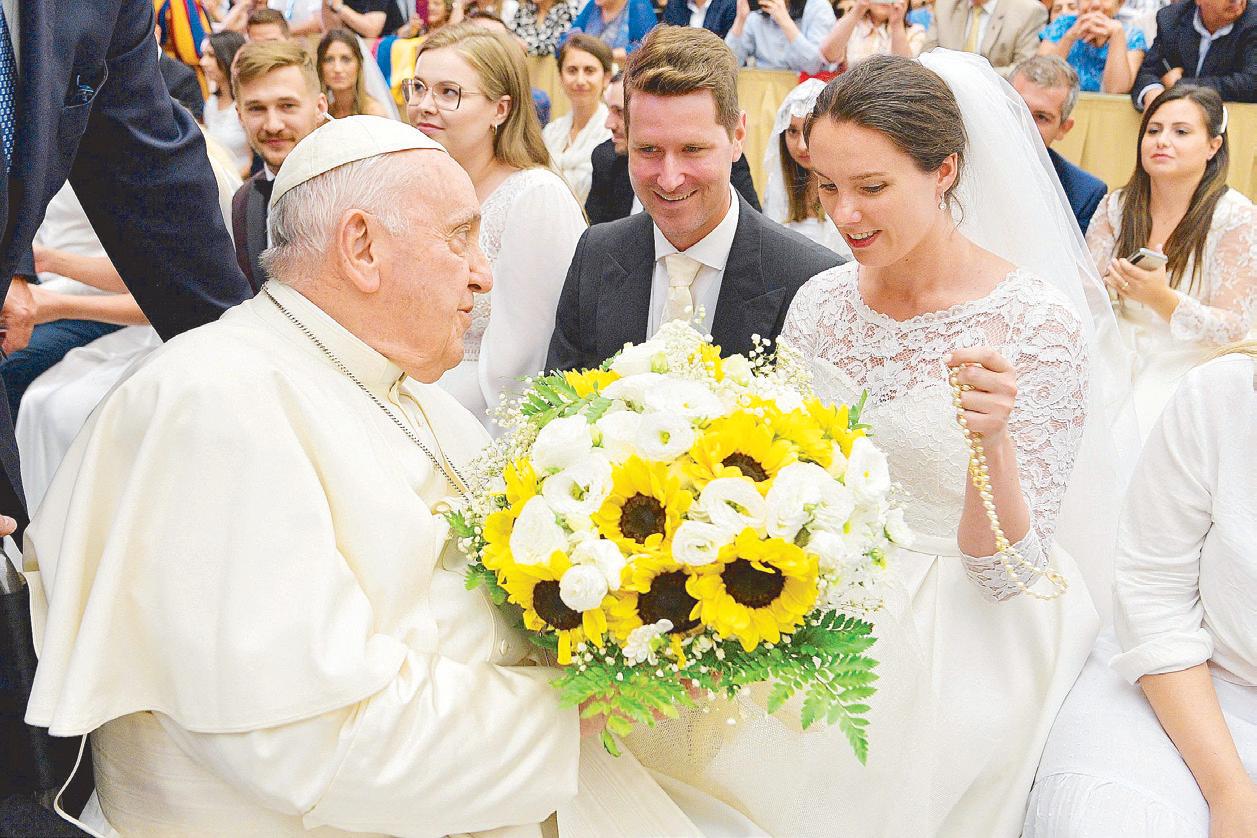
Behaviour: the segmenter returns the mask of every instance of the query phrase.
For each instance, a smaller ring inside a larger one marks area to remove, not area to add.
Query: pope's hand
[[[947,367],[958,368],[957,376],[962,388],[961,401],[968,428],[988,440],[1006,435],[1008,422],[1017,396],[1017,378],[1015,370],[997,351],[989,347],[957,349],[946,360]]]
[[[606,725],[606,716],[600,713],[587,717],[585,715],[585,708],[595,699],[590,699],[580,705],[580,737],[595,736],[601,735]]]
[[[0,537],[11,535],[17,530],[17,522],[11,517],[4,515],[0,515]]]

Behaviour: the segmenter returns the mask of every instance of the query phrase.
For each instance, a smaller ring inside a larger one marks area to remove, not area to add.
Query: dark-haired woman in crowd
[[[760,0],[758,11],[752,12],[748,0],[737,0],[737,9],[733,25],[726,37],[726,42],[744,66],[753,61],[755,67],[762,69],[783,69],[801,73],[814,74],[833,67],[822,57],[821,44],[837,21],[833,9],[827,0]]]
[[[542,134],[556,168],[572,188],[582,206],[590,191],[592,176],[591,154],[595,147],[610,138],[611,133],[606,126],[607,109],[602,100],[612,74],[612,54],[610,48],[597,38],[579,32],[565,41],[557,56],[560,67],[560,80],[571,107],[569,112],[546,125]]]
[[[203,116],[206,133],[219,143],[231,154],[238,171],[244,176],[248,175],[253,159],[253,153],[249,145],[235,105],[232,86],[232,64],[236,53],[245,43],[244,37],[237,32],[224,31],[208,36],[202,44],[200,64],[210,85],[211,93],[206,101]]]
[[[391,116],[386,108],[367,93],[365,79],[363,54],[357,37],[347,30],[335,29],[326,33],[317,46],[316,64],[321,84],[327,92],[330,115],[335,118],[357,115]]]
[[[464,361],[444,375],[439,383],[492,430],[496,429],[488,415],[502,397],[519,390],[523,378],[543,370],[559,295],[567,269],[586,225],[583,213],[567,183],[554,171],[532,100],[523,50],[508,37],[470,23],[446,27],[426,39],[419,49],[414,76],[403,85],[410,124],[440,143],[471,177],[481,206],[479,242],[494,271],[492,292],[476,297],[471,326],[464,335]]]
[[[804,137],[805,122],[825,84],[818,79],[808,79],[793,89],[779,107],[764,158],[764,170],[768,177],[763,206],[764,215],[850,259],[852,253],[839,232],[829,221],[820,202],[817,177],[812,170],[811,160]]]
[[[1249,200],[1226,184],[1229,156],[1225,127],[1227,115],[1219,95],[1211,89],[1179,84],[1159,96],[1145,111],[1141,125],[1136,168],[1125,188],[1110,193],[1098,207],[1086,237],[1097,266],[1115,296],[1120,326],[1136,353],[1133,386],[1141,433],[1146,436],[1182,375],[1218,347],[1246,337],[1252,327],[1257,298],[1257,210]],[[1166,265],[1131,263],[1142,247],[1166,254]]]

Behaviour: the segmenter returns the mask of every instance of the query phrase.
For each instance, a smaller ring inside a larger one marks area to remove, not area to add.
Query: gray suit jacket
[[[1039,0],[998,0],[977,51],[987,59],[996,71],[1007,79],[1017,64],[1035,55],[1039,45],[1038,33],[1047,25],[1047,11]],[[955,50],[963,50],[968,34],[970,0],[935,0],[933,19],[923,51],[938,47]]]
[[[629,343],[639,343],[647,339],[650,298],[655,261],[653,223],[647,212],[591,227],[581,237],[568,272],[558,306],[546,364],[548,371],[595,367]],[[780,332],[793,295],[810,277],[845,261],[835,253],[764,217],[739,196],[739,220],[723,277],[711,332],[724,354],[750,353],[752,334],[774,340]]]

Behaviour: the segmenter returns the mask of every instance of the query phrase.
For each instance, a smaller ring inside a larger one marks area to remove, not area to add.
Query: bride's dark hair
[[[826,86],[805,124],[805,137],[810,144],[811,130],[817,119],[829,119],[840,123],[847,122],[882,133],[923,172],[935,172],[952,153],[957,156],[956,178],[946,196],[949,205],[956,203],[953,193],[960,181],[967,139],[961,112],[953,93],[941,77],[915,60],[896,56],[879,55],[865,58]]]

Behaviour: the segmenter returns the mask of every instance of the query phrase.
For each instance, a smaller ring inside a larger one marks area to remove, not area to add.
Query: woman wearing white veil
[[[629,748],[689,822],[691,835],[742,835],[754,828],[771,835],[1018,836],[1036,766],[1054,716],[1087,656],[1101,623],[1092,600],[1108,610],[1115,514],[1129,461],[1113,438],[1137,439],[1113,384],[1125,360],[1104,293],[1026,109],[1012,89],[980,57],[937,50],[919,60],[872,57],[830,84],[818,102],[808,141],[828,213],[860,260],[817,275],[796,296],[781,339],[815,360],[816,386],[823,398],[850,402],[869,392],[866,414],[896,482],[910,495],[905,510],[917,542],[892,560],[894,584],[876,621],[879,692],[870,699],[870,758],[862,767],[837,728],[798,729],[796,705],[769,716],[756,690],[707,714],[690,713],[628,738]],[[997,554],[979,494],[968,484],[968,454],[952,401],[948,367],[958,367],[968,428],[982,435],[995,510],[1017,553]],[[621,834],[604,826],[592,835]]]
[[[826,85],[818,79],[808,79],[791,90],[778,109],[764,158],[764,170],[767,174],[767,186],[764,196],[763,212],[768,218],[785,226],[849,259],[852,253],[841,235],[825,216],[818,199],[815,176],[812,172],[803,137],[804,120],[811,114],[817,98]]]

